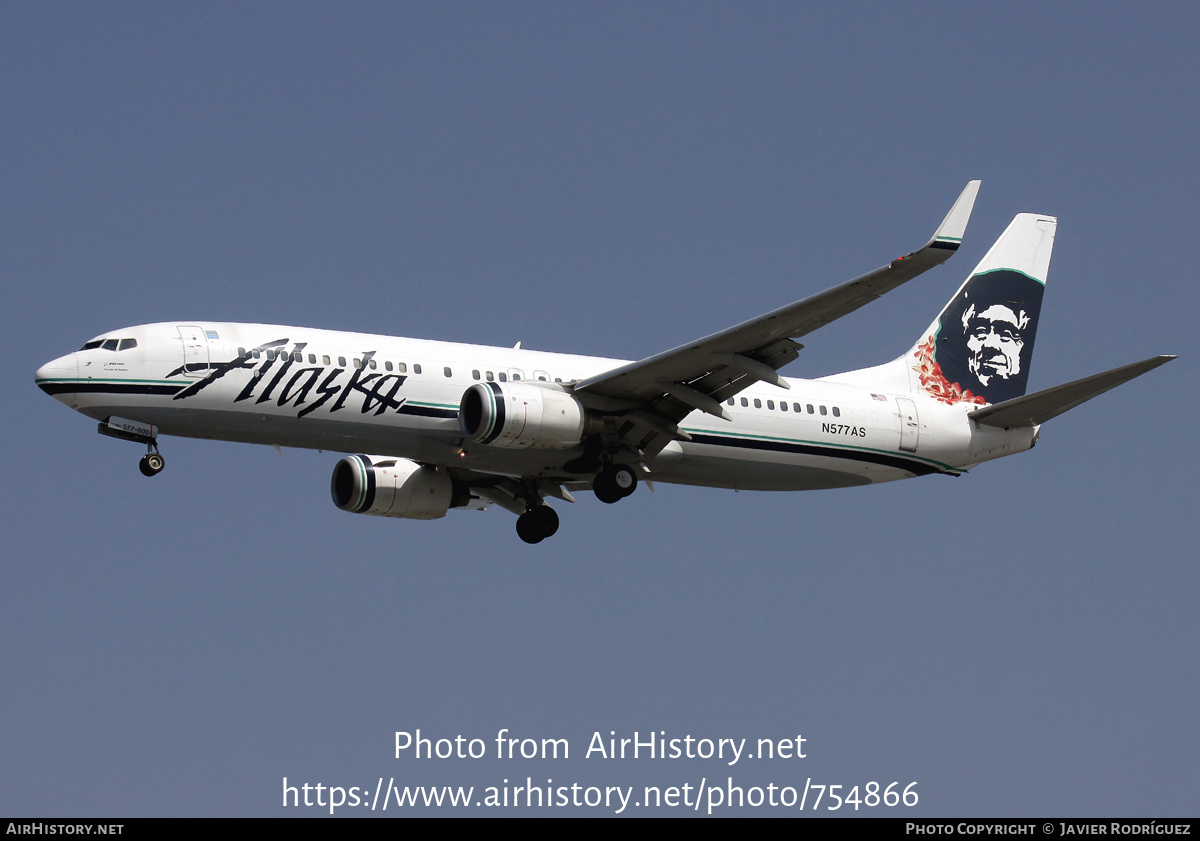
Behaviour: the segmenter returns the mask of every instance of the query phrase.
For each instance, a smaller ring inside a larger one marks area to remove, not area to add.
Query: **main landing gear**
[[[536,544],[556,533],[559,527],[559,518],[555,510],[546,504],[542,503],[531,507],[523,514],[518,517],[516,525],[517,534],[525,543]]]
[[[593,480],[593,490],[597,498],[605,503],[612,504],[633,493],[636,489],[638,481],[635,471],[626,464],[615,464],[607,467],[599,472]]]

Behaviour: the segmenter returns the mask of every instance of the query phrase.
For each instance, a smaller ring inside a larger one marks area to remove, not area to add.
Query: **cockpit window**
[[[97,339],[86,342],[80,349],[82,351],[90,350],[99,348],[111,351],[121,351],[129,349],[136,348],[138,343],[136,339],[128,338],[123,339],[111,338],[109,339]]]

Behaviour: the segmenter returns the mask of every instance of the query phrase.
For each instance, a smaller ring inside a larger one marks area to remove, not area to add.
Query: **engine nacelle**
[[[583,438],[589,419],[582,404],[574,397],[564,392],[522,383],[485,382],[472,385],[464,394],[460,403],[459,419],[462,432],[466,438],[477,443],[510,448],[568,448],[578,445]]]
[[[470,491],[465,485],[455,482],[448,474],[407,459],[361,455],[344,457],[335,466],[331,481],[331,495],[336,506],[341,510],[379,516],[421,519],[435,519],[445,516],[449,508],[466,506],[470,501]]]

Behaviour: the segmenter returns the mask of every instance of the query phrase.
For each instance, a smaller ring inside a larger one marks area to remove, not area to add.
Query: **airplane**
[[[101,434],[146,445],[139,470],[150,477],[164,468],[160,434],[351,453],[336,463],[331,479],[332,502],[341,510],[368,515],[420,519],[440,519],[452,508],[479,509],[495,505],[517,514],[516,533],[527,543],[537,543],[557,532],[560,518],[546,498],[574,502],[573,492],[590,490],[603,503],[616,503],[643,484],[669,483],[749,490],[805,490],[849,487],[935,474],[957,476],[980,463],[1033,448],[1044,422],[1176,357],[1165,354],[1031,394],[1025,391],[1057,221],[1047,214],[1018,214],[932,323],[906,353],[885,364],[811,380],[783,377],[778,370],[799,357],[799,339],[945,262],[960,246],[981,182],[970,181],[925,246],[861,277],[714,334],[636,362],[508,348],[285,326],[194,321],[140,325],[104,334],[38,369],[35,382],[43,391],[97,422]]]

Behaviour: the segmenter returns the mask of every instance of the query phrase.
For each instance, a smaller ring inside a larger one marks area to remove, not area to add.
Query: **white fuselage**
[[[138,326],[106,334],[84,349],[52,361],[37,371],[38,385],[69,406],[99,421],[118,416],[157,426],[160,434],[334,451],[385,454],[432,465],[488,473],[587,482],[590,476],[573,477],[564,467],[583,449],[499,448],[465,441],[457,416],[464,391],[479,381],[542,383],[556,389],[626,364],[623,360],[273,325],[199,322],[174,322]],[[651,480],[738,489],[795,490],[856,486],[936,472],[954,474],[982,461],[1030,448],[1037,428],[1006,430],[978,426],[966,416],[970,406],[947,405],[916,392],[872,387],[858,376],[853,384],[826,380],[788,379],[790,390],[759,382],[722,405],[733,421],[694,411],[679,426],[692,440],[675,440],[646,462]]]

